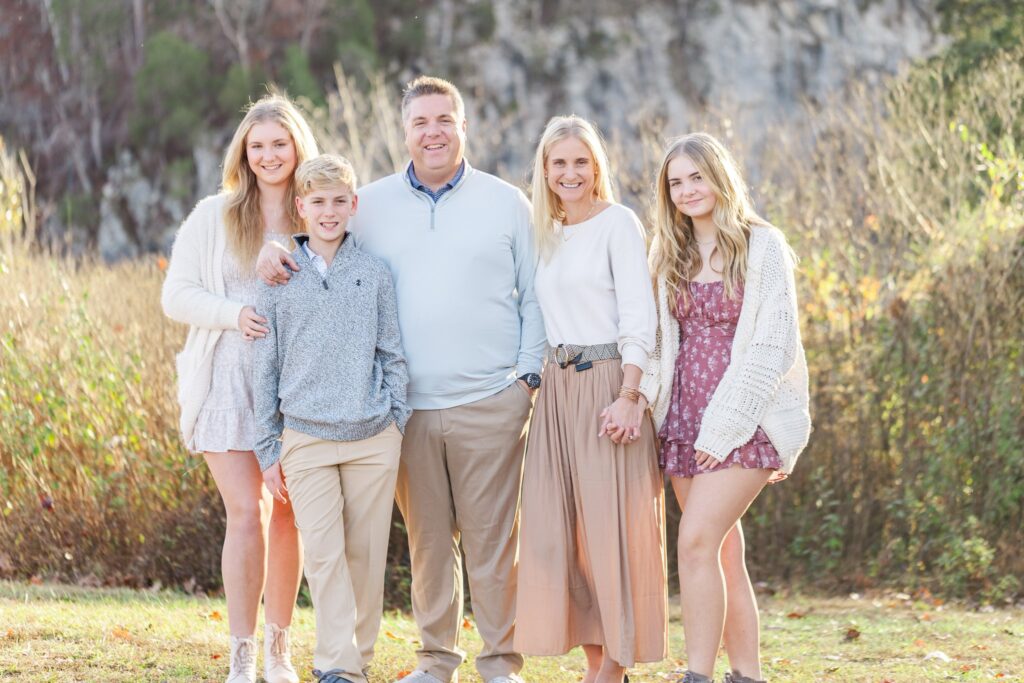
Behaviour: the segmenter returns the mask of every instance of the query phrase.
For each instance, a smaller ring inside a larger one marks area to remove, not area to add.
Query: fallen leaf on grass
[[[402,639],[401,638],[390,631],[385,631],[385,636],[391,639],[398,640]]]
[[[465,617],[462,624],[462,628],[468,630],[472,629],[472,625],[469,619]]]
[[[792,611],[785,616],[790,619],[800,619],[805,617],[805,613],[800,612],[796,611]]]
[[[402,679],[409,675],[410,675],[411,671],[409,670],[404,670],[399,672],[398,672],[396,680],[397,681]]]
[[[970,671],[976,668],[975,665],[969,664],[964,664],[960,666],[959,670],[963,673],[969,672]]]
[[[219,653],[215,653],[211,655],[211,659],[216,660],[221,658],[223,656]]]
[[[857,639],[861,636],[861,632],[858,629],[850,627],[846,632],[844,638],[847,641],[852,641]]]
[[[8,639],[13,639],[14,636],[14,632],[12,628],[8,628],[6,632],[5,638]]]
[[[971,649],[983,651],[988,649],[988,646],[983,644],[975,644],[971,646]]]
[[[209,619],[216,621],[222,621],[223,617],[219,611],[212,611],[208,616]]]
[[[999,672],[1001,673],[997,673],[994,677],[998,679],[1005,678],[1005,673]]]
[[[133,640],[131,633],[123,627],[115,627],[112,632],[112,635],[116,638],[123,640],[129,641]]]
[[[932,621],[932,617],[929,612],[925,612],[918,616],[917,615],[917,620],[920,621]]]
[[[924,640],[919,638],[915,640],[913,644],[918,647],[923,647],[927,644]]]
[[[941,661],[945,663],[950,663],[951,659],[948,655],[941,651],[934,651],[929,653],[924,657],[924,661],[929,661],[934,660]]]
[[[42,585],[43,582],[41,577],[37,576],[38,575],[33,575],[30,579],[30,583],[37,586]]]

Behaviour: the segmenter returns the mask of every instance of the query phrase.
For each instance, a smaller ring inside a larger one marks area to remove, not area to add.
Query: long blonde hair
[[[565,220],[566,214],[559,198],[549,187],[545,176],[546,164],[551,147],[562,140],[572,137],[582,142],[589,150],[594,160],[595,174],[594,200],[615,202],[607,153],[600,134],[592,123],[575,115],[552,117],[547,124],[536,149],[531,186],[531,196],[536,249],[545,261],[553,254],[558,245],[558,224]]]
[[[726,296],[730,298],[737,296],[744,282],[747,265],[748,248],[752,226],[768,223],[755,212],[737,163],[725,147],[714,137],[706,133],[693,133],[670,140],[665,150],[656,182],[654,235],[650,257],[650,268],[655,280],[665,277],[669,292],[674,292],[697,276],[703,265],[695,237],[692,219],[681,212],[672,201],[668,181],[668,164],[675,159],[685,155],[694,164],[715,195],[716,203],[711,215],[716,228],[716,250],[724,261],[722,272]],[[682,290],[685,298],[689,296],[688,286]]]
[[[310,127],[300,112],[288,98],[278,93],[270,93],[251,105],[236,130],[225,154],[221,187],[228,195],[224,217],[228,248],[240,263],[253,264],[263,244],[264,226],[257,180],[247,161],[246,143],[248,134],[257,123],[276,122],[289,132],[296,151],[296,167],[309,158],[315,157],[318,153],[317,145]],[[291,182],[286,193],[285,205],[292,233],[301,231],[303,224],[296,207],[294,182]]]

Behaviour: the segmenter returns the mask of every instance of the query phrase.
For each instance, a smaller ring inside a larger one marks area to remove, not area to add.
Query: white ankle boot
[[[230,669],[226,683],[256,683],[256,663],[257,653],[255,636],[245,637],[230,636],[231,652]]]
[[[264,670],[267,683],[299,683],[299,678],[290,661],[289,629],[280,627],[272,623],[266,623],[264,633]]]

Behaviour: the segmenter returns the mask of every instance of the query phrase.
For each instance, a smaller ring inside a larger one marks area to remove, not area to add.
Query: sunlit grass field
[[[928,597],[896,594],[828,599],[786,594],[761,598],[764,673],[770,681],[900,682],[1024,680],[1024,609],[1018,607],[976,612]],[[0,587],[0,681],[76,681],[89,682],[144,681],[222,681],[227,671],[227,625],[224,599],[188,596],[183,593],[82,588],[59,585],[1,582]],[[414,666],[418,635],[410,616],[394,611],[385,615],[370,681],[390,683]],[[523,678],[534,683],[568,683],[581,680],[586,660],[578,650],[561,657],[528,657]],[[639,666],[629,672],[631,682],[677,681],[685,665],[678,605],[673,600],[670,655],[664,662]],[[300,607],[292,630],[297,667],[308,682],[314,638],[313,611]],[[463,646],[470,655],[460,672],[462,682],[479,680],[471,661],[481,646],[471,615],[464,623]],[[726,668],[724,655],[718,665],[719,678]]]

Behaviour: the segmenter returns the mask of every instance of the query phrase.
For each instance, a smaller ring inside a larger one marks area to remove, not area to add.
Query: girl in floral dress
[[[782,233],[755,214],[736,163],[718,141],[707,134],[691,134],[672,141],[666,149],[657,180],[655,235],[650,256],[651,271],[656,281],[659,320],[657,342],[639,389],[652,408],[661,443],[658,462],[670,479],[682,512],[678,540],[679,573],[688,668],[684,683],[710,682],[723,635],[732,670],[724,680],[748,683],[760,679],[758,614],[753,590],[745,566],[740,518],[768,481],[784,479],[806,444],[810,429],[807,369],[799,333],[793,271],[795,258]]]

